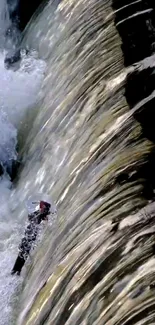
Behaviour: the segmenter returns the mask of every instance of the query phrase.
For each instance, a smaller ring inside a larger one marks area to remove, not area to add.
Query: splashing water
[[[1,51],[0,56],[0,137],[0,158],[1,162],[8,162],[9,160],[18,158],[16,150],[18,130],[22,128],[23,119],[28,112],[33,111],[40,97],[38,95],[46,66],[44,62],[38,59],[36,53],[32,52],[29,56],[23,55],[19,69],[15,71],[5,69],[4,62],[5,53]],[[3,175],[0,179],[0,316],[0,325],[6,325],[13,324],[12,305],[16,300],[15,296],[16,288],[22,282],[22,278],[11,277],[10,273],[17,255],[17,250],[23,231],[23,226],[27,217],[27,212],[24,206],[24,202],[22,202],[23,209],[21,209],[22,217],[21,219],[17,219],[18,202],[20,201],[20,198],[14,194],[14,190],[8,175]]]

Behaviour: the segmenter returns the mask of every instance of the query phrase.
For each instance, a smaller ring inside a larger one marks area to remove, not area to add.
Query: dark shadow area
[[[18,174],[19,169],[21,165],[21,162],[18,160],[12,160],[11,164],[6,166],[6,171],[10,177],[11,181],[13,182],[15,181]]]
[[[13,25],[14,26],[21,31],[23,31],[29,21],[34,13],[40,5],[40,4],[48,1],[43,0],[32,0],[34,1],[26,0],[7,0],[9,15],[11,21]]]
[[[113,8],[115,12],[115,24],[120,36],[122,40],[122,49],[124,56],[124,65],[129,66],[154,54],[155,50],[155,1],[151,0],[145,0],[138,2],[131,0],[124,1],[122,0],[113,0]],[[141,102],[140,106],[134,115],[135,119],[142,125],[142,136],[150,140],[155,144],[155,126],[154,122],[155,110],[155,98],[153,98],[154,94],[152,94],[155,89],[155,68],[145,68],[141,71],[136,71],[128,75],[127,78],[125,88],[125,96],[128,104],[131,109],[137,104]],[[141,178],[144,180],[144,190],[143,195],[148,199],[155,199],[154,191],[155,187],[155,174],[154,170],[155,162],[155,151],[154,151],[146,157],[146,162],[137,172],[132,178]],[[128,179],[128,175],[124,175],[123,181],[131,181],[135,179]]]
[[[116,27],[122,40],[122,50],[124,54],[124,63],[126,67],[132,64],[145,58],[146,57],[151,55],[155,49],[155,2],[152,0],[144,0],[139,2],[132,0],[122,1],[124,0],[113,0],[113,9],[115,12],[115,21]]]
[[[4,174],[8,174],[9,177],[11,182],[14,182],[15,181],[18,174],[19,169],[21,166],[21,162],[17,159],[18,160],[13,159],[8,161],[7,161],[4,163],[0,162],[0,177],[4,175]]]
[[[153,92],[155,89],[155,69],[153,68],[148,68],[140,72],[136,71],[128,76],[126,85],[125,94],[128,103],[131,108],[133,107],[140,102],[141,102],[141,107],[135,112],[134,116],[141,125],[142,125],[143,129],[143,136],[154,142],[155,142],[155,125],[154,121],[155,111],[155,98],[151,98],[145,103],[143,103],[143,100],[150,96]]]

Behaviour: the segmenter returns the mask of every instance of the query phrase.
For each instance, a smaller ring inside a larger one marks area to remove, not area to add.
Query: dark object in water
[[[13,268],[11,272],[12,275],[16,273],[18,274],[16,275],[20,275],[23,265],[24,267],[25,262],[27,259],[33,244],[35,242],[38,232],[39,228],[39,224],[44,220],[47,220],[48,217],[47,217],[50,213],[50,209],[51,205],[49,203],[42,201],[40,201],[39,208],[38,210],[33,212],[33,213],[28,215],[28,219],[30,223],[28,225],[25,231],[24,237],[23,237],[20,245],[19,246],[19,253],[16,260]]]
[[[4,172],[2,165],[0,163],[0,176],[2,176]]]
[[[21,61],[22,57],[21,53],[22,51],[23,50],[26,56],[29,52],[29,50],[28,49],[24,49],[24,50],[20,48],[21,49],[17,49],[14,51],[12,51],[8,53],[7,54],[4,60],[4,62],[6,69],[10,69],[8,68],[14,67],[15,64]]]
[[[17,175],[19,167],[21,166],[21,162],[18,160],[12,160],[11,163],[11,165],[6,165],[5,170],[6,168],[6,171],[10,177],[12,183],[14,181]]]
[[[150,289],[155,289],[155,283],[151,283],[153,284],[150,284],[150,287],[149,285]]]
[[[12,183],[15,179],[17,175],[18,171],[19,168],[21,164],[19,160],[17,160],[11,159],[13,160],[9,160],[6,162],[0,162],[0,178],[2,175],[7,173],[9,176]]]
[[[9,176],[12,183],[15,179],[17,175],[19,167],[20,167],[21,163],[19,160],[15,160],[14,159],[10,160],[6,162],[1,164],[0,167],[0,176],[5,173],[7,173]]]
[[[155,242],[152,246],[153,255],[155,255]]]
[[[111,230],[111,232],[115,232],[114,233],[118,231],[119,226],[119,222],[118,221],[114,219],[113,221],[112,219],[112,224],[114,224],[114,225]]]
[[[121,185],[125,183],[129,180],[129,175],[126,173],[122,173],[116,177],[116,182],[120,184]]]
[[[15,64],[16,63],[21,60],[21,53],[20,49],[16,50],[15,52],[9,53],[7,54],[4,60],[4,62],[6,69],[7,69],[11,68],[9,67]]]
[[[141,287],[143,286],[136,288],[130,295],[130,299],[135,299],[141,295],[142,294],[143,294],[146,288],[147,287]]]
[[[14,265],[14,267],[11,272],[12,275],[16,273],[18,275],[20,275],[21,270],[24,265],[25,261],[25,259],[18,255],[18,256]]]

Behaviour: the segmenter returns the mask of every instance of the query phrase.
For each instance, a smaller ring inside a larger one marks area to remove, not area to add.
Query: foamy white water
[[[13,298],[13,294],[18,283],[19,283],[19,279],[11,277],[10,272],[11,267],[13,264],[16,256],[16,252],[15,248],[17,244],[19,235],[18,230],[19,232],[19,226],[16,221],[17,220],[12,220],[12,216],[10,203],[11,185],[10,181],[3,177],[0,182],[0,316],[1,314],[0,321],[0,325],[7,325],[11,324],[11,302]]]
[[[19,70],[15,71],[11,70],[6,70],[4,64],[4,53],[0,53],[0,115],[0,137],[1,141],[0,148],[0,159],[3,163],[4,161],[16,158],[16,152],[15,150],[17,142],[17,129],[24,117],[28,109],[33,109],[37,100],[40,87],[43,77],[45,69],[45,62],[36,58],[36,52],[28,56],[24,56]]]
[[[23,55],[23,57],[19,70],[15,71],[5,69],[4,64],[4,53],[0,53],[0,134],[0,160],[4,161],[9,159],[16,158],[17,130],[27,111],[33,108],[38,99],[40,89],[46,66],[42,60],[37,59],[36,54],[33,53],[27,57]],[[13,317],[12,304],[16,297],[16,292],[17,288],[22,281],[22,277],[11,276],[10,272],[16,259],[18,246],[20,242],[23,231],[23,224],[26,220],[26,213],[25,202],[23,202],[23,211],[20,211],[24,217],[24,219],[19,216],[18,209],[18,204],[20,199],[13,189],[9,177],[6,175],[0,178],[0,325],[13,325]]]
[[[32,107],[35,103],[37,98],[38,98],[38,94],[46,66],[44,61],[38,59],[36,52],[32,52],[31,54],[27,56],[23,54],[23,59],[21,62],[20,69],[16,71],[10,70],[6,70],[4,64],[4,58],[5,54],[0,53],[0,71],[1,75],[0,82],[0,112],[6,113],[9,120],[13,125],[17,127],[21,121],[27,109]]]

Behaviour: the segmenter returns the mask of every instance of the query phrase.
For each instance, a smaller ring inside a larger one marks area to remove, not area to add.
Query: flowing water
[[[23,121],[29,115],[33,115],[36,106],[36,102],[39,98],[38,94],[45,71],[46,66],[45,62],[37,58],[37,54],[33,51],[30,55],[26,57],[23,51],[22,60],[19,69],[15,71],[11,70],[6,70],[4,64],[4,60],[6,53],[4,49],[5,39],[4,32],[8,26],[9,20],[7,20],[6,10],[6,2],[1,0],[0,9],[0,49],[1,47],[0,56],[0,161],[3,165],[11,163],[11,161],[17,159],[17,144],[18,130],[22,129]],[[17,253],[17,248],[19,243],[19,239],[23,233],[23,226],[25,222],[16,211],[20,198],[14,194],[14,187],[10,180],[9,176],[7,173],[0,177],[0,253],[0,325],[6,325],[13,324],[12,305],[15,300],[16,290],[21,283],[22,279],[13,278],[10,273],[14,263]],[[22,210],[26,210],[24,204]]]
[[[2,226],[1,271],[1,287],[0,298],[2,309],[1,325],[11,324],[19,309],[17,325],[86,325],[155,324],[155,304],[153,284],[155,280],[154,242],[155,238],[154,213],[154,180],[153,169],[154,163],[153,122],[152,115],[148,118],[154,103],[154,5],[152,1],[128,1],[125,7],[121,1],[99,0],[52,0],[32,20],[25,32],[22,45],[36,50],[42,61],[33,56],[23,58],[21,68],[16,71],[6,71],[2,65],[6,82],[5,90],[1,95],[2,99],[3,115],[7,117],[10,129],[9,135],[16,139],[16,132],[19,132],[19,152],[23,164],[13,189],[8,188],[8,179],[4,178],[0,184],[5,190],[1,216],[3,221]],[[26,215],[24,202],[30,194],[45,192],[53,199],[57,207],[58,216],[52,219],[31,259],[23,270],[21,279],[9,277],[9,273],[17,251],[17,247]],[[34,123],[25,115],[28,109],[31,111],[38,96],[39,89],[45,68],[45,64],[42,60],[46,60],[47,67],[37,105],[38,112]],[[135,43],[137,38],[140,49],[137,53]],[[121,28],[122,24],[128,20],[129,24]],[[27,59],[31,67],[27,72]],[[24,278],[22,290],[20,284]],[[134,19],[139,19],[137,26]],[[14,316],[11,306],[16,311]],[[15,298],[20,296],[20,302]],[[133,28],[137,31],[135,36]]]
[[[28,266],[20,303],[20,313],[17,324],[28,325],[37,325],[50,324],[54,325],[101,324],[155,324],[155,309],[154,290],[149,288],[155,279],[154,238],[154,206],[153,199],[154,181],[150,187],[152,170],[150,166],[153,155],[154,143],[145,136],[146,130],[138,122],[148,104],[154,101],[154,87],[149,81],[154,75],[153,17],[154,5],[152,1],[128,1],[126,7],[119,9],[124,2],[94,0],[84,1],[80,0],[62,1],[51,1],[37,17],[33,19],[25,34],[23,44],[35,48],[47,63],[47,72],[42,87],[43,98],[38,115],[22,152],[24,167],[20,174],[15,193],[22,193],[23,200],[30,194],[39,190],[48,193],[54,200],[57,206],[58,214],[57,220],[47,230],[30,267]],[[135,47],[136,37],[133,30],[124,29],[118,28],[125,21],[129,21],[131,29],[133,25],[137,32],[140,49],[138,57]],[[150,66],[151,71],[143,88],[139,88],[134,79],[139,75],[139,85],[144,78],[143,73]],[[131,56],[124,54],[129,43],[131,50]],[[139,17],[137,28],[133,18]],[[121,46],[126,34],[126,45]],[[144,45],[148,37],[149,42]],[[153,121],[151,128],[153,134]]]

